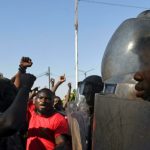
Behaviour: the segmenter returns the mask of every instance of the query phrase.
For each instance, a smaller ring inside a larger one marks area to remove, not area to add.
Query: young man
[[[66,119],[60,114],[56,112],[55,111],[53,107],[54,103],[54,93],[48,89],[46,88],[39,90],[36,97],[36,98],[32,103],[32,100],[29,104],[28,113],[28,121],[29,123],[28,130],[27,145],[26,150],[55,150],[66,150],[67,148],[66,137],[67,139],[68,133],[68,124]]]

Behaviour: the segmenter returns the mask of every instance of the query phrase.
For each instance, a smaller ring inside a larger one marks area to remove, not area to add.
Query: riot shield
[[[67,116],[69,124],[71,134],[72,138],[72,150],[87,150],[88,142],[88,137],[89,125],[90,121],[88,115],[85,111],[79,109],[80,107],[75,106],[76,103],[70,103],[68,106],[67,110],[66,113],[67,111]],[[76,107],[77,109],[73,109]]]
[[[150,150],[150,102],[145,101],[138,99],[140,100],[130,101],[132,100],[118,98],[112,95],[104,95],[96,94],[95,101],[94,121],[93,124],[93,142],[92,144],[93,150]]]

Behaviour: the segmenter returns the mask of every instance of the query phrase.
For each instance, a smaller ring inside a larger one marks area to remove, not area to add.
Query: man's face
[[[54,100],[54,105],[58,103],[59,103],[60,99],[57,97],[55,97]]]
[[[57,110],[61,110],[62,108],[62,104],[63,106],[61,99],[59,97],[55,97],[54,100],[54,106]]]
[[[35,103],[36,111],[40,114],[48,114],[53,111],[53,103],[54,103],[53,99],[50,94],[44,93],[46,92],[41,92],[39,93],[38,94],[36,100],[35,98]]]

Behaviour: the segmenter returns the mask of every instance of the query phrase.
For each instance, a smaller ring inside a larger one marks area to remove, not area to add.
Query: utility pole
[[[44,73],[40,75],[36,76],[38,78],[46,75],[47,77],[48,75],[48,84],[50,90],[50,85],[51,81],[50,83],[51,78],[50,80],[50,73],[51,75],[50,71],[50,67],[48,67],[48,71],[47,71]]]
[[[75,71],[76,83],[75,86],[77,92],[78,89],[78,0],[75,0]]]

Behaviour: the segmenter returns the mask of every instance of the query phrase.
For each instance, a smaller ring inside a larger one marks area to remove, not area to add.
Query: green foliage
[[[70,95],[70,101],[74,101],[76,96],[76,90],[74,88],[72,92]]]

